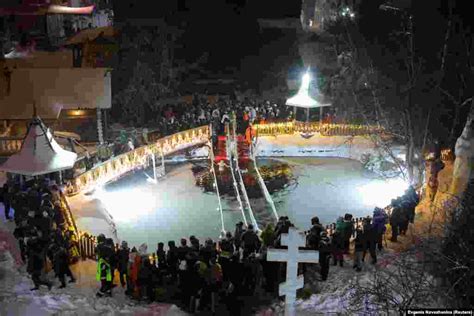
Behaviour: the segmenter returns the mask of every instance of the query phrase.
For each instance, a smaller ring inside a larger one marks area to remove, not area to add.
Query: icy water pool
[[[167,175],[156,184],[148,182],[146,174],[141,170],[107,186],[97,195],[114,218],[117,228],[118,238],[136,246],[146,242],[153,250],[159,241],[167,244],[167,240],[174,240],[178,243],[180,238],[194,235],[199,239],[218,237],[221,229],[221,220],[216,194],[212,192],[205,192],[201,187],[197,186],[191,163],[181,163],[167,167]],[[317,215],[324,224],[334,223],[338,216],[348,212],[357,217],[371,215],[374,207],[387,205],[391,199],[403,193],[405,186],[402,181],[392,180],[388,182],[376,179],[374,175],[364,170],[359,162],[347,159],[333,158],[279,158],[277,159],[262,159],[257,162],[260,167],[275,164],[288,164],[292,173],[293,181],[280,190],[272,193],[278,214],[282,216],[286,215],[298,228],[306,230],[310,227],[310,219]],[[224,210],[223,215],[225,229],[233,231],[236,223],[242,220],[242,214],[234,197],[226,196],[222,201]],[[263,218],[272,219],[271,213],[263,198],[250,199],[257,221]],[[149,174],[153,173],[149,170],[145,170]]]

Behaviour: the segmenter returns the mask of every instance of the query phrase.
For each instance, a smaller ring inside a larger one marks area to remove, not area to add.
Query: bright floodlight
[[[286,101],[286,105],[305,108],[315,108],[329,106],[332,104],[323,104],[314,99],[309,96],[309,90],[311,79],[309,72],[308,71],[303,75],[301,87],[298,92],[294,97],[290,98]]]
[[[368,206],[376,206],[383,207],[386,205],[390,204],[391,200],[392,199],[403,195],[405,190],[408,188],[409,184],[408,182],[400,178],[395,178],[382,181],[373,181],[357,188],[364,204]]]

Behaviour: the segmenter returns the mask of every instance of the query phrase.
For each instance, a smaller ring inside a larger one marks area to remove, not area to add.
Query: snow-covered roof
[[[39,117],[34,117],[30,123],[19,153],[11,156],[4,164],[0,165],[0,170],[12,173],[30,176],[35,176],[72,168],[77,158],[77,154],[63,149],[53,138],[52,134]]]

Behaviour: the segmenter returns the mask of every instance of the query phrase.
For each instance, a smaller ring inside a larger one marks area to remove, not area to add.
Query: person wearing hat
[[[27,270],[31,275],[34,286],[31,290],[32,291],[38,290],[41,285],[44,285],[48,287],[48,290],[51,290],[53,284],[47,280],[42,278],[42,272],[44,268],[45,258],[43,248],[37,238],[30,238],[27,243],[28,255],[28,259]]]
[[[260,239],[257,234],[254,230],[253,224],[249,224],[247,230],[242,234],[241,239],[241,246],[243,246],[243,258],[247,258],[250,254],[256,252],[260,249],[261,245],[261,243]]]
[[[241,245],[241,238],[243,234],[245,231],[243,228],[243,221],[242,223],[241,221],[237,223],[236,226],[234,234],[234,240],[235,250],[238,251]]]
[[[328,276],[329,270],[329,264],[331,252],[331,245],[330,240],[325,230],[323,230],[320,234],[320,238],[318,247],[319,251],[319,256],[320,272],[322,281],[326,281]]]
[[[353,268],[359,273],[362,269],[362,264],[365,251],[364,252],[366,245],[365,236],[363,230],[357,227],[356,232],[356,236],[354,242],[355,247],[354,250],[354,263]]]
[[[53,268],[57,277],[60,281],[62,285],[58,288],[65,288],[66,286],[65,277],[66,275],[70,277],[70,283],[76,282],[69,267],[69,261],[68,254],[66,250],[62,245],[52,244],[50,249],[53,254]]]
[[[386,230],[386,226],[388,218],[388,216],[386,212],[382,209],[377,207],[376,206],[373,212],[373,221],[372,219],[374,231],[376,235],[376,244],[379,251],[383,251],[383,245],[382,243],[384,234]]]
[[[307,236],[307,247],[308,247],[313,250],[318,250],[321,234],[324,230],[324,227],[320,224],[319,220],[320,219],[316,216],[311,219],[311,222],[312,226]]]
[[[376,232],[371,222],[371,220],[370,216],[367,216],[363,221],[363,241],[364,245],[362,257],[362,261],[364,261],[367,250],[368,250],[371,256],[372,260],[372,264],[375,264],[377,262],[376,251],[376,239],[377,237]]]
[[[128,268],[128,264],[130,252],[130,249],[128,248],[128,244],[126,241],[122,241],[120,249],[117,250],[117,267],[118,269],[120,282],[122,287],[126,287],[125,286],[126,283],[127,285],[128,290],[130,288],[129,283]]]
[[[392,211],[390,217],[390,223],[392,231],[392,236],[390,240],[393,242],[397,242],[397,237],[399,233],[399,227],[402,223],[402,212],[400,200],[399,198],[392,200],[391,207],[392,205]]]

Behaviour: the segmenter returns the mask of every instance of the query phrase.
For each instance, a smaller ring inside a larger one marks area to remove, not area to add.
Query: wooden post
[[[156,170],[155,157],[155,153],[152,153],[152,162],[153,166],[154,178],[153,178],[156,183],[157,180]]]

